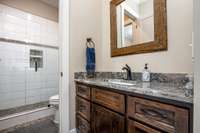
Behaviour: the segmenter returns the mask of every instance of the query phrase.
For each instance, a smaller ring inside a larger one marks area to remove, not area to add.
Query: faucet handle
[[[131,71],[131,69],[129,65],[128,64],[124,65]]]

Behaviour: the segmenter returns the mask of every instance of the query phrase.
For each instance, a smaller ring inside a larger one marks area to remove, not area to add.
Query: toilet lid
[[[49,100],[54,101],[59,100],[59,95],[55,95],[49,98],[51,99]]]

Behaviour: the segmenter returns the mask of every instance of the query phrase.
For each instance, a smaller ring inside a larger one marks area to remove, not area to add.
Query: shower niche
[[[30,68],[32,68],[36,71],[34,72],[37,72],[39,68],[43,68],[43,51],[42,50],[30,49]]]

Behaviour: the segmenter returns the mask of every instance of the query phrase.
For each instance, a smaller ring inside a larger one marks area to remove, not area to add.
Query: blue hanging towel
[[[86,50],[86,55],[87,59],[85,60],[87,60],[86,69],[87,73],[94,73],[95,71],[95,65],[96,67],[95,62],[95,48],[93,48],[87,47]]]

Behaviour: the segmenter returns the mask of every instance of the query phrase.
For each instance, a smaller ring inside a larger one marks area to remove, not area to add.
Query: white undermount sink
[[[119,80],[115,79],[117,80],[108,80],[106,81],[113,84],[124,85],[131,86],[135,86],[136,84],[137,83],[128,82],[124,80]]]

